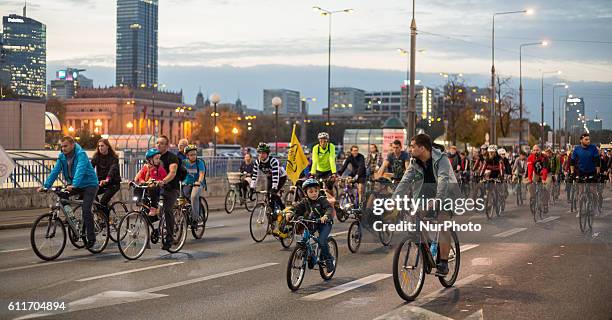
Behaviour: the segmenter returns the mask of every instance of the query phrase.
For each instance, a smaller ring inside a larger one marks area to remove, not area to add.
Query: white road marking
[[[303,297],[302,300],[314,301],[318,301],[326,299],[343,293],[378,281],[388,278],[392,276],[392,274],[382,274],[378,273],[380,274],[375,274],[359,279],[350,282],[334,287],[324,290],[320,292]]]
[[[484,276],[481,274],[473,274],[459,280],[455,283],[453,287],[449,288],[442,288],[431,293],[423,297],[418,299],[412,303],[412,305],[421,306],[426,304],[440,297],[449,293],[453,292],[459,288],[477,280]]]
[[[0,269],[0,273],[20,270],[34,268],[38,267],[42,267],[71,262],[84,260],[93,259],[104,256],[104,257],[113,256],[119,255],[121,253],[111,253],[109,254],[100,254],[92,256],[83,257],[72,259],[68,259],[59,261],[45,262],[39,262],[28,265],[8,268]]]
[[[537,222],[538,223],[546,223],[552,221],[553,221],[560,218],[559,216],[551,216],[549,217],[548,217]]]
[[[166,285],[151,288],[142,290],[139,292],[152,293],[182,286],[200,282],[215,279],[248,271],[260,269],[276,265],[279,263],[266,263],[258,265],[255,266],[242,268],[234,270],[211,275],[193,279],[178,282]]]
[[[207,226],[206,225],[206,229],[219,228],[225,227],[225,225],[224,225],[220,224],[222,225]]]
[[[119,272],[108,274],[97,276],[76,280],[76,281],[81,282],[89,281],[94,280],[111,277],[121,275],[132,273],[149,270],[165,267],[173,266],[174,265],[182,264],[185,263],[181,261],[179,262],[174,262],[165,264],[146,267]]]
[[[91,309],[121,304],[134,302],[164,297],[168,295],[139,292],[117,291],[106,291],[101,293],[68,303],[65,311],[61,311],[50,313],[37,313],[23,316],[16,319],[16,320],[29,319],[71,312]]]
[[[336,237],[340,235],[346,234],[348,233],[348,229],[347,231],[343,231],[331,234],[330,235],[334,237]]]
[[[479,246],[479,244],[462,244],[464,245],[460,245],[460,253],[462,253],[475,248]]]
[[[516,234],[525,230],[527,230],[527,228],[515,228],[493,235],[493,237],[503,238],[508,237],[512,235]]]
[[[471,260],[471,265],[474,266],[487,266],[492,265],[492,258],[488,257],[484,257],[486,258],[475,258]]]
[[[29,250],[29,248],[21,248],[19,249],[12,249],[4,250],[0,251],[0,253],[9,253],[23,251]]]

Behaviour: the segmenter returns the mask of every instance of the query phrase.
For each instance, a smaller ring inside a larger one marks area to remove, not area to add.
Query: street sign
[[[519,143],[519,141],[518,137],[499,137],[497,138],[498,142],[498,145],[501,146],[512,146],[520,144]]]
[[[12,172],[13,172],[15,165],[12,159],[7,154],[2,146],[0,146],[0,185],[4,183],[9,177]]]

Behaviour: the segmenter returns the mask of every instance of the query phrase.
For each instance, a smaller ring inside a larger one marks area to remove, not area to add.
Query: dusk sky
[[[334,15],[332,65],[342,67],[342,74],[332,75],[332,85],[353,86],[366,90],[397,89],[406,71],[406,58],[396,51],[397,47],[409,48],[410,0],[361,1],[201,0],[160,0],[159,15],[159,45],[160,83],[167,84],[167,89],[184,89],[186,102],[192,103],[199,86],[209,93],[217,91],[233,101],[239,91],[242,99],[249,107],[261,108],[263,86],[284,87],[301,91],[304,96],[317,95],[320,104],[312,107],[316,113],[325,103],[327,51],[327,18],[320,16],[311,9],[314,4],[330,10],[353,8],[354,13]],[[543,48],[536,46],[524,48],[523,74],[526,79],[526,100],[536,108],[539,97],[539,70],[563,70],[561,77],[546,80],[549,84],[565,80],[582,90],[574,94],[583,96],[587,102],[587,115],[592,117],[596,109],[606,128],[612,126],[612,2],[608,0],[534,0],[530,1],[472,0],[430,0],[417,2],[418,48],[427,50],[417,55],[417,78],[431,86],[441,85],[442,80],[434,77],[438,72],[463,73],[470,84],[485,86],[491,63],[491,18],[493,12],[535,9],[535,15],[509,15],[496,17],[496,68],[500,74],[518,78],[518,48],[521,43],[548,40],[551,45]],[[28,16],[47,24],[47,56],[50,76],[60,66],[80,67],[90,70],[86,74],[94,79],[96,85],[112,85],[114,81],[116,2],[111,0],[28,0]],[[21,13],[22,1],[0,0],[0,14]],[[322,75],[320,80],[315,78],[310,86],[300,87],[300,70],[311,71],[308,76]],[[354,81],[350,69],[364,77]],[[387,80],[381,80],[382,73],[390,76]],[[298,72],[291,75],[274,72]],[[547,100],[552,96],[548,87]],[[224,72],[228,69],[235,78]]]

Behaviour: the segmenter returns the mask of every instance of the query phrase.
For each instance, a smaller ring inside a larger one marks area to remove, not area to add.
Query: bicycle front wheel
[[[196,239],[200,239],[203,237],[205,230],[208,211],[208,207],[205,199],[200,197],[199,217],[200,220],[196,222],[195,227],[193,225],[189,227],[191,228],[192,236]]]
[[[110,237],[110,230],[108,220],[108,218],[105,213],[100,210],[96,210],[91,214],[93,214],[93,218],[95,238],[95,244],[87,250],[94,254],[101,253],[106,247],[109,241]]]
[[[445,287],[452,287],[456,281],[460,268],[460,246],[457,234],[453,231],[451,234],[451,243],[450,250],[448,258],[448,265],[449,273],[444,277],[438,277],[441,284]]]
[[[395,251],[393,261],[393,278],[395,288],[400,297],[406,301],[414,301],[421,291],[425,280],[425,269],[422,245],[416,242],[414,237],[410,236],[401,242]]]
[[[579,202],[579,207],[578,205],[579,213],[579,224],[581,232],[585,232],[589,230],[588,222],[590,213],[588,199],[587,200],[588,196],[584,194],[580,197]]]
[[[261,203],[256,206],[251,214],[250,219],[250,232],[252,239],[256,242],[260,242],[264,240],[268,233],[269,225],[267,214],[268,207],[265,204]]]
[[[349,250],[353,253],[357,252],[359,248],[361,243],[362,233],[361,226],[359,221],[356,221],[352,222],[349,228],[348,235],[348,242],[347,240]]]
[[[134,260],[139,258],[144,252],[149,242],[149,229],[147,221],[144,219],[148,219],[141,213],[133,210],[121,219],[118,226],[118,231],[122,236],[118,243],[119,250],[123,257],[129,260]]]
[[[290,255],[288,263],[287,268],[286,276],[287,284],[290,290],[294,291],[298,290],[302,282],[303,282],[306,270],[307,258],[307,253],[306,249],[303,244],[298,244]]]
[[[66,244],[66,231],[63,222],[58,218],[53,218],[53,213],[46,213],[36,219],[31,229],[30,236],[30,242],[33,250],[36,255],[43,260],[47,261],[54,260],[62,254]]]
[[[126,204],[122,202],[118,201],[113,203],[109,206],[110,212],[109,220],[110,238],[113,242],[118,242],[118,238],[119,239],[126,235],[119,235],[118,230],[118,224],[122,217],[126,215],[129,211]]]
[[[225,200],[225,210],[227,214],[231,214],[234,210],[237,198],[237,197],[236,193],[234,189],[230,189],[226,195]]]
[[[337,269],[338,255],[338,246],[336,241],[333,237],[328,237],[328,242],[329,252],[332,257],[332,262],[334,266],[333,270],[330,272],[327,267],[328,260],[321,264],[319,264],[319,270],[321,277],[325,280],[331,280],[334,275]]]

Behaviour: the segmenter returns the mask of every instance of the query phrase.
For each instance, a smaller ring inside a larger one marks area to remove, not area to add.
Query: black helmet
[[[270,152],[270,146],[267,144],[262,142],[260,143],[259,143],[257,148],[257,152],[262,153],[264,152],[269,154]]]

